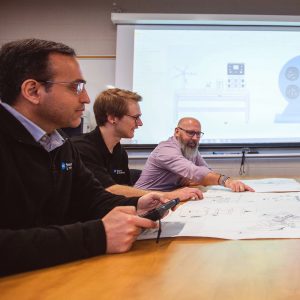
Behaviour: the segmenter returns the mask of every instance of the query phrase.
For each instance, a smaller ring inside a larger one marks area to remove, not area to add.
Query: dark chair
[[[141,174],[142,170],[138,169],[129,169],[130,173],[131,180],[132,186],[134,185],[139,178]]]
[[[68,136],[66,137],[71,137],[81,135],[83,132],[83,118],[81,118],[81,122],[79,126],[75,128],[71,128],[69,127],[65,128],[61,128],[61,130]]]

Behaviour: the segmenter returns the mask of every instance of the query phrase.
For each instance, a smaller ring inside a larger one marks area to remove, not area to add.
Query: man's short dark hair
[[[127,90],[116,88],[108,89],[99,94],[96,99],[93,106],[96,122],[98,126],[103,126],[107,121],[107,116],[110,115],[121,118],[128,113],[128,101],[133,101],[138,102],[142,100],[142,97],[136,93]]]
[[[24,39],[7,43],[2,46],[0,50],[0,97],[1,101],[12,105],[15,101],[20,92],[22,83],[28,79],[34,79],[44,81],[51,80],[53,75],[48,63],[49,54],[56,53],[71,56],[75,56],[75,50],[61,43],[56,43],[56,42],[37,39]]]

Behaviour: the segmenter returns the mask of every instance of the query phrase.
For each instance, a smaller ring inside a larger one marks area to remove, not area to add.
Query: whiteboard
[[[83,116],[87,119],[85,122],[89,128],[84,128],[84,132],[89,131],[95,127],[96,123],[94,117],[93,108],[93,104],[96,97],[100,92],[104,90],[109,86],[115,86],[115,57],[111,56],[107,57],[103,56],[88,56],[80,57],[79,55],[78,59],[83,76],[86,81],[87,81],[86,88],[91,101],[89,105],[86,106],[85,116]]]

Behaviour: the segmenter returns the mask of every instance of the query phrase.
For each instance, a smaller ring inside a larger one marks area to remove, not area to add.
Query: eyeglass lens
[[[130,115],[125,115],[132,118],[136,121],[134,122],[138,122],[138,121],[141,117],[141,115],[134,116]]]
[[[193,137],[195,134],[197,137],[201,137],[205,134],[204,133],[200,131],[201,132],[195,131],[187,130],[180,127],[177,127],[180,129],[184,131],[188,136]]]
[[[77,94],[78,94],[82,93],[85,86],[85,83],[83,82],[79,82],[75,84],[77,85],[76,90]]]
[[[191,131],[186,131],[187,134],[192,137],[195,135],[198,137],[202,136],[202,133],[201,132]]]

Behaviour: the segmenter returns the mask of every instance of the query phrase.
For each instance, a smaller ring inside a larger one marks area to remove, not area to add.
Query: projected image
[[[187,79],[185,75],[183,78],[184,88],[175,90],[175,120],[179,119],[183,116],[188,116],[196,114],[194,113],[202,114],[206,113],[212,115],[218,115],[223,118],[223,123],[228,124],[228,116],[225,112],[231,116],[235,115],[234,119],[239,118],[241,122],[249,123],[250,110],[249,103],[249,93],[245,86],[245,81],[244,77],[245,73],[245,63],[227,63],[227,81],[217,81],[215,86],[210,82],[207,83],[203,89],[192,89],[186,88]],[[183,75],[190,74],[196,74],[187,72]]]
[[[300,142],[300,32],[293,28],[256,28],[237,26],[225,27],[179,27],[157,26],[153,28],[140,26],[134,29],[133,70],[132,89],[142,95],[143,99],[141,106],[144,125],[135,133],[134,142],[140,144],[155,144],[170,137],[180,117],[190,116],[199,119],[202,124],[202,130],[205,134],[200,142],[205,143],[281,143]]]
[[[228,63],[227,66],[228,82],[227,84],[228,88],[244,88],[245,86],[245,77],[244,79],[245,71],[245,64],[243,63]]]
[[[277,115],[274,122],[283,123],[300,123],[300,78],[299,74],[300,66],[300,56],[297,56],[287,62],[282,69],[279,76],[279,84],[280,90],[284,98],[288,103],[286,107],[282,113]]]
[[[176,74],[177,75],[173,76],[173,79],[179,78],[182,82],[182,88],[184,88],[185,89],[188,82],[188,78],[191,76],[195,76],[198,75],[194,72],[190,72],[189,70],[189,66],[185,66],[184,68],[179,67],[175,66]]]

